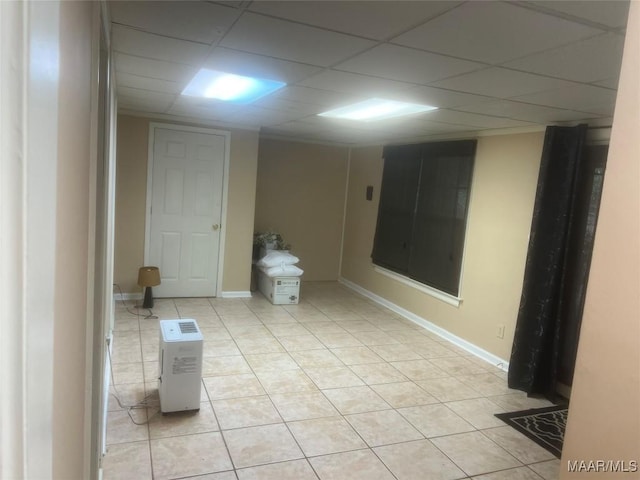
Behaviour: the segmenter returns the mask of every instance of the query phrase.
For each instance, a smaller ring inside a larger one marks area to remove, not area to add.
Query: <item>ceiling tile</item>
[[[526,3],[540,6],[553,11],[560,12],[579,18],[588,20],[592,22],[617,28],[626,26],[629,6],[629,0],[594,0],[586,1],[564,0],[543,0],[527,2]]]
[[[396,80],[421,84],[484,68],[483,64],[467,61],[430,53],[410,48],[387,44],[382,44],[340,64],[334,68],[341,70],[363,74],[380,76]]]
[[[268,15],[287,19],[327,29],[378,40],[386,39],[416,25],[419,21],[424,21],[452,8],[462,2],[454,1],[431,1],[427,2],[405,1],[334,1],[328,7],[326,1],[307,1],[303,2],[281,1],[261,1],[252,3],[250,10]]]
[[[230,117],[229,121],[233,122],[257,126],[264,126],[275,125],[291,121],[304,116],[298,113],[286,112],[262,108],[254,106],[244,106],[243,108],[238,110],[238,112]]]
[[[274,93],[271,97],[279,98],[284,100],[300,102],[323,106],[329,106],[338,105],[349,101],[353,96],[347,93],[331,91],[307,87],[295,85],[286,87]]]
[[[525,71],[582,82],[594,82],[614,76],[620,70],[624,41],[624,37],[616,34],[604,34],[574,43],[569,45],[533,55],[507,63],[503,66]]]
[[[238,17],[240,13],[237,9],[205,2],[184,1],[180,2],[158,1],[116,1],[109,4],[113,23],[134,27],[144,31],[174,38],[209,44],[211,44],[222,36]]]
[[[507,100],[494,100],[494,101],[471,104],[472,105],[456,107],[456,110],[464,111],[474,113],[507,117],[520,120],[545,124],[578,120],[582,120],[594,115],[574,111],[524,103]]]
[[[314,88],[339,92],[344,92],[357,94],[361,97],[382,96],[390,92],[412,88],[414,85],[381,78],[334,70],[326,70],[299,83],[299,85]]]
[[[604,88],[588,85],[576,85],[572,86],[534,94],[519,96],[512,98],[515,100],[530,103],[550,106],[572,110],[576,110],[604,115],[612,115],[614,109],[616,97],[616,91]]]
[[[171,82],[184,83],[188,82],[195,74],[197,70],[195,67],[178,63],[174,63],[151,59],[138,57],[116,52],[114,56],[115,60],[115,68],[117,72],[122,72],[140,76],[154,78]]]
[[[244,52],[218,47],[212,53],[205,62],[203,66],[213,69],[233,73],[261,78],[270,79],[290,83],[294,83],[321,71],[321,67],[316,67],[305,64]]]
[[[117,72],[117,87],[128,87],[159,92],[176,94],[181,92],[183,88],[183,85],[176,82],[168,81],[159,79],[140,76],[135,75],[124,72]]]
[[[431,112],[430,113],[429,119],[435,122],[448,123],[458,125],[466,125],[471,127],[490,128],[505,128],[529,126],[530,122],[525,122],[508,118],[496,117],[465,112],[443,109]]]
[[[113,35],[113,49],[118,52],[124,53],[136,56],[159,60],[196,66],[200,66],[206,57],[209,47],[202,44],[169,38],[136,30],[118,25],[113,25],[112,33]]]
[[[440,87],[463,92],[500,98],[505,98],[574,85],[570,82],[496,67],[468,74],[445,80],[434,82],[432,86]]]
[[[502,2],[475,1],[466,3],[392,40],[395,43],[472,60],[496,64],[565,44],[569,42],[602,33],[597,29]]]
[[[314,65],[329,66],[337,62],[374,45],[374,42],[356,37],[315,28],[251,13],[244,13],[240,19],[220,43],[220,46]]]
[[[493,98],[489,97],[457,92],[434,87],[420,86],[399,92],[395,92],[388,96],[389,99],[404,101],[435,106],[439,108],[456,107],[456,106],[484,102]]]
[[[314,115],[320,113],[326,109],[322,106],[313,104],[293,101],[283,99],[272,96],[267,96],[251,104],[257,107],[286,112],[298,115]]]

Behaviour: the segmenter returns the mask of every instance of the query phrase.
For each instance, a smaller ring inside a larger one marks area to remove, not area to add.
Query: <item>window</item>
[[[372,256],[373,263],[454,296],[458,296],[467,215],[476,140],[442,142],[384,147],[384,166],[376,231]]]

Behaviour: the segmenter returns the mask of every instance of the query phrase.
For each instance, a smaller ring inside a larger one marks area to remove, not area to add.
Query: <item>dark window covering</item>
[[[574,206],[576,198],[576,184],[581,172],[581,162],[586,135],[587,125],[582,125],[575,127],[548,127],[546,131],[536,194],[523,288],[510,361],[508,376],[508,387],[519,389],[531,394],[544,394],[554,399],[561,341],[560,335],[566,294],[568,249],[571,229],[574,219]]]
[[[476,142],[472,140],[384,147],[384,164],[380,203],[372,259],[373,263],[455,296],[458,292],[472,173]]]

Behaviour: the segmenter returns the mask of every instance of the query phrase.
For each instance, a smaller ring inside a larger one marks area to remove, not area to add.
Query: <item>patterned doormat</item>
[[[506,413],[495,414],[495,416],[522,433],[559,458],[561,454],[568,411],[567,405],[563,405]]]

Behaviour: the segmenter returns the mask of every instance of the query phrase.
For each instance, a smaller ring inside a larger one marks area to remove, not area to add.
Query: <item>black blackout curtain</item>
[[[525,271],[525,276],[508,374],[508,386],[532,394],[545,394],[551,398],[555,397],[555,389],[561,344],[562,304],[565,293],[568,239],[573,220],[573,208],[576,198],[576,183],[580,173],[581,160],[588,126],[582,125],[575,127],[548,127],[546,131],[540,169]]]

